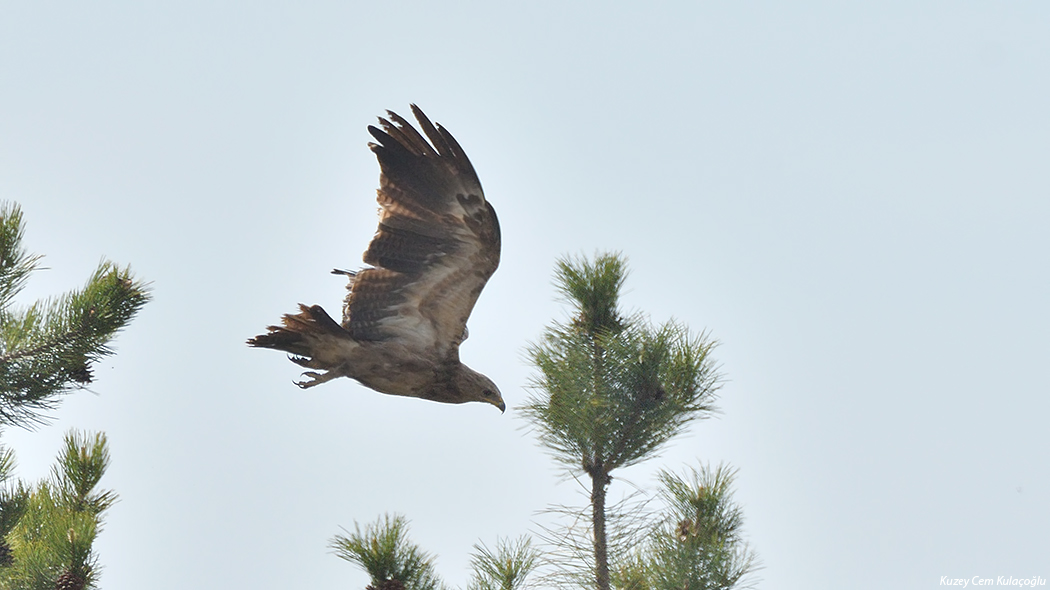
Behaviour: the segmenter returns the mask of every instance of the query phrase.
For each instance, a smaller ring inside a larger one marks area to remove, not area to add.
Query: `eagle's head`
[[[501,413],[505,412],[506,406],[501,396],[499,389],[491,379],[461,364],[461,369],[457,374],[454,380],[454,384],[463,402],[474,401],[489,403],[500,409]]]

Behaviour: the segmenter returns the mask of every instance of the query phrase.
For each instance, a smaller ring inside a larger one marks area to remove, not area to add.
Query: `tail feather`
[[[266,333],[247,340],[248,346],[276,349],[298,355],[308,356],[310,352],[310,347],[306,336],[326,334],[342,337],[349,338],[349,334],[337,323],[319,305],[309,306],[299,304],[300,314],[287,314],[282,317],[282,326],[269,326]]]

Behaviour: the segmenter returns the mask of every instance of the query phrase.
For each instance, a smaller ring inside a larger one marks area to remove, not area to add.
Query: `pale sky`
[[[115,343],[118,353],[98,366],[92,390],[67,397],[51,425],[32,432],[7,429],[2,440],[18,452],[20,477],[45,476],[68,428],[105,431],[114,462],[102,485],[120,495],[97,542],[105,589],[364,588],[367,576],[326,549],[332,535],[390,512],[408,516],[414,541],[438,556],[438,572],[449,584],[465,584],[471,545],[534,531],[546,506],[587,500],[535,441],[519,411],[530,373],[523,348],[565,312],[551,284],[552,265],[560,255],[616,250],[631,261],[624,306],[661,322],[674,317],[722,342],[715,355],[726,378],[717,418],[696,424],[656,459],[614,475],[611,495],[653,486],[656,470],[724,461],[739,469],[735,499],[744,507],[745,535],[764,563],[759,589],[938,588],[941,577],[1050,576],[1050,386],[1046,358],[1050,352],[1050,5],[1043,2],[818,2],[484,3],[0,2],[0,198],[22,204],[29,250],[47,255],[22,302],[81,286],[103,257],[128,265],[154,288],[154,299]],[[503,224],[503,260],[472,315],[463,360],[498,382],[509,407],[505,415],[486,405],[449,406],[377,394],[345,378],[305,392],[292,385],[299,368],[272,351],[248,349],[243,342],[303,301],[338,313],[345,281],[328,270],[357,267],[376,226],[377,167],[365,128],[388,108],[406,114],[412,101],[451,131],[467,151]]]

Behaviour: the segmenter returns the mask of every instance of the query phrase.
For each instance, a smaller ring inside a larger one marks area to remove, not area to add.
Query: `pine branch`
[[[672,321],[657,330],[639,327],[629,339],[621,339],[617,365],[621,370],[613,389],[617,406],[617,429],[607,462],[616,468],[625,467],[654,456],[665,443],[678,434],[693,420],[702,419],[715,412],[714,401],[720,378],[708,355],[715,345],[703,334],[691,339],[688,329]]]
[[[521,537],[515,541],[504,539],[497,539],[495,550],[491,550],[482,543],[476,544],[470,561],[474,572],[467,590],[526,590],[528,577],[538,566],[542,555],[531,546],[531,542],[528,537]]]
[[[97,558],[91,548],[98,530],[95,516],[67,509],[54,491],[45,481],[30,495],[22,517],[9,535],[13,560],[11,565],[2,571],[6,584],[13,590],[37,590],[56,587],[57,579],[66,573],[84,580],[86,586],[92,585],[97,575]]]
[[[550,567],[538,580],[545,587],[594,589],[597,570],[595,555],[592,506],[551,505],[541,512],[552,520],[549,524],[539,524],[540,529],[536,536],[542,542],[545,562]],[[651,497],[642,490],[633,486],[631,491],[614,502],[607,502],[606,517],[607,542],[613,586],[620,588],[616,581],[622,574],[626,562],[651,535],[654,516],[650,507]],[[586,498],[590,491],[587,482],[576,480]]]
[[[119,330],[125,327],[149,298],[147,286],[133,278],[130,269],[103,262],[82,290],[77,290],[55,299],[36,303],[20,313],[4,312],[0,329],[0,422],[22,425],[42,422],[41,413],[57,406],[59,396],[92,382],[91,365],[114,351],[108,346]]]
[[[99,432],[92,436],[72,430],[65,437],[65,446],[52,470],[52,478],[56,487],[61,493],[64,502],[74,510],[99,515],[116,501],[116,494],[111,491],[96,491],[95,489],[109,466],[110,458],[106,436]]]
[[[625,259],[618,253],[597,254],[593,263],[583,257],[563,257],[556,262],[555,281],[558,289],[577,310],[574,326],[586,333],[593,339],[599,335],[619,332],[624,327],[623,320],[617,308],[619,295],[628,273]]]
[[[98,558],[92,548],[94,540],[101,529],[102,513],[117,497],[110,491],[97,492],[96,488],[109,463],[109,453],[105,435],[70,431],[65,438],[65,446],[52,470],[53,477],[27,490],[21,483],[0,493],[0,531],[3,541],[0,545],[0,558],[6,556],[9,561],[0,571],[0,588],[7,590],[24,590],[83,589],[96,587],[99,569]]]
[[[709,354],[715,345],[705,334],[692,337],[684,326],[669,321],[658,330],[651,329],[639,316],[627,322],[619,333],[600,336],[600,345],[605,354],[604,370],[597,376],[589,338],[570,327],[556,325],[548,329],[540,343],[531,345],[527,351],[540,372],[531,382],[532,393],[523,410],[538,432],[541,443],[571,470],[578,469],[591,474],[599,463],[607,473],[649,458],[693,420],[703,418],[715,411],[714,402],[720,379]]]
[[[725,590],[749,588],[753,582],[747,578],[760,568],[756,555],[742,539],[741,530],[743,519],[742,509],[731,500],[731,487],[736,471],[720,464],[715,470],[702,465],[683,476],[666,471],[661,472],[659,478],[663,486],[661,494],[667,505],[667,512],[654,529],[640,557],[646,564],[653,590]]]
[[[6,310],[13,297],[23,289],[29,276],[36,268],[41,257],[37,255],[29,255],[22,246],[22,241],[24,234],[24,227],[21,209],[16,204],[8,203],[0,203],[0,310]]]
[[[385,516],[363,529],[355,522],[355,530],[347,536],[337,534],[329,544],[339,557],[362,567],[371,577],[373,588],[381,588],[392,580],[399,582],[405,590],[439,590],[443,587],[434,570],[433,558],[408,540],[408,521],[401,515]]]
[[[16,204],[0,204],[0,423],[27,426],[45,421],[41,414],[57,406],[59,396],[84,386],[92,381],[91,365],[111,353],[110,343],[116,333],[127,325],[149,298],[146,285],[134,279],[130,270],[105,261],[101,263],[84,288],[53,299],[37,302],[21,310],[12,310],[13,298],[23,289],[28,278],[36,268],[40,257],[28,254],[22,244],[25,228],[21,211]]]

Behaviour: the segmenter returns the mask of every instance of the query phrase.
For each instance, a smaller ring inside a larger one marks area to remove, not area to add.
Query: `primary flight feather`
[[[498,388],[490,379],[459,362],[459,346],[466,337],[466,323],[480,293],[500,262],[500,231],[496,213],[485,198],[477,176],[464,151],[447,130],[432,123],[418,107],[410,105],[423,134],[394,112],[367,129],[377,142],[368,144],[380,163],[379,227],[363,257],[372,267],[357,271],[332,271],[349,277],[341,324],[336,322],[319,306],[300,305],[300,313],[284,315],[281,324],[248,341],[249,346],[271,348],[291,353],[291,361],[310,369],[298,385],[305,389],[341,376],[350,377],[379,392],[447,403],[486,402],[506,410]]]

